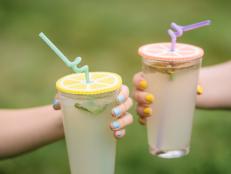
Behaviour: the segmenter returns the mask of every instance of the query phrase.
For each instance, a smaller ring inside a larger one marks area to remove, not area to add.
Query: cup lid
[[[56,82],[56,87],[58,91],[69,94],[91,95],[100,94],[110,92],[112,92],[120,88],[122,84],[122,80],[120,76],[118,74],[107,72],[90,72],[89,75],[90,79],[90,83],[86,83],[84,73],[77,73],[68,75],[61,78]]]
[[[171,51],[171,43],[152,43],[154,44],[149,44],[141,46],[138,51],[138,54],[142,56],[144,59],[148,59],[164,61],[187,61],[202,58],[203,54],[204,56],[204,50],[199,47],[193,45],[181,43],[176,43],[176,46],[174,51]]]

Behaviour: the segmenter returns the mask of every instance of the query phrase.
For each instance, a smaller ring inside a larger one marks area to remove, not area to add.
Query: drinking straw
[[[63,60],[64,63],[76,73],[85,73],[85,77],[86,83],[90,83],[89,73],[89,69],[88,65],[83,66],[79,68],[79,67],[76,66],[81,62],[81,57],[76,57],[72,62],[59,50],[43,32],[42,31],[39,35],[40,38],[52,49],[61,60]]]
[[[211,24],[211,20],[208,20],[200,22],[194,24],[183,26],[178,25],[175,23],[171,23],[171,28],[173,28],[168,30],[168,34],[170,35],[171,39],[171,51],[174,51],[175,49],[176,42],[177,38],[183,35],[183,32],[192,30],[202,27],[207,26]]]

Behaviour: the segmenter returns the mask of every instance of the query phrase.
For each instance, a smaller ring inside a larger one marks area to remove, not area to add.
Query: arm
[[[202,68],[200,72],[200,83],[204,90],[203,94],[199,96],[197,96],[197,106],[203,108],[231,108],[231,61],[225,63],[216,65],[214,66]]]
[[[54,110],[52,106],[44,106],[42,107],[32,108],[28,109],[6,110],[0,110],[0,158],[4,158],[17,155],[37,148],[63,138],[64,134],[63,126],[62,121],[62,115],[61,110]],[[110,125],[115,137],[117,138],[121,138],[126,135],[125,127],[132,123],[133,119],[132,115],[127,112],[132,105],[132,101],[129,95],[129,90],[127,86],[123,85],[117,99],[117,106],[112,109],[112,117],[114,117],[114,121]],[[60,107],[56,108],[60,109]]]
[[[11,110],[0,110],[0,158],[8,157],[32,150],[44,145],[60,139],[64,136],[63,132],[62,117],[61,111],[54,111],[52,106],[45,106],[41,107],[27,109]]]

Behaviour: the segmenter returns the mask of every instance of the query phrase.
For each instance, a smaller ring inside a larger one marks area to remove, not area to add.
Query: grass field
[[[153,42],[170,41],[166,31],[172,21],[184,25],[207,19],[213,20],[212,26],[187,33],[178,41],[197,45],[205,49],[204,66],[218,63],[230,60],[231,30],[230,13],[231,1],[223,0],[207,0],[181,1],[177,0],[155,1],[145,0],[141,1],[135,0],[104,0],[94,1],[86,0],[66,1],[62,0],[50,1],[45,0],[35,1],[24,0],[20,1],[6,0],[0,0],[0,67],[1,71],[0,80],[0,108],[19,108],[50,104],[55,93],[54,83],[60,77],[71,72],[39,38],[38,33],[42,31],[46,33],[68,57],[73,58],[80,55],[83,59],[83,63],[89,65],[91,71],[111,71],[121,74],[125,83],[132,89],[132,75],[141,69],[141,60],[136,51],[140,45]],[[169,160],[160,159],[149,155],[146,140],[146,130],[136,122],[127,129],[127,136],[118,143],[116,174],[151,174],[155,173],[164,174],[205,174],[218,173],[227,174],[231,173],[230,163],[231,159],[230,138],[231,126],[231,110],[197,110],[195,116],[193,130],[191,151],[190,155],[179,159]],[[70,173],[64,141],[60,141],[30,153],[7,160],[0,161],[0,174],[65,174]],[[135,106],[131,110],[136,120]]]

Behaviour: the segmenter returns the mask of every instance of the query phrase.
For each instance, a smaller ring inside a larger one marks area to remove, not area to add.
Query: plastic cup
[[[114,170],[116,149],[116,141],[113,136],[113,132],[110,130],[109,126],[112,120],[111,113],[112,108],[116,105],[116,97],[121,86],[122,82],[120,76],[113,73],[95,72],[90,74],[91,82],[87,85],[84,78],[84,74],[72,74],[59,79],[56,84],[56,87],[58,91],[58,98],[61,104],[62,111],[64,115],[63,119],[66,143],[70,166],[72,174],[114,174]]]
[[[191,45],[177,43],[174,51],[170,51],[171,45],[170,43],[157,43],[145,45],[139,48],[139,53],[143,58],[143,70],[144,76],[148,83],[147,91],[151,93],[155,96],[155,100],[152,105],[153,115],[147,118],[147,129],[149,149],[151,154],[164,158],[175,158],[183,156],[189,153],[191,134],[195,105],[196,93],[198,78],[202,57],[204,53],[201,48]]]

